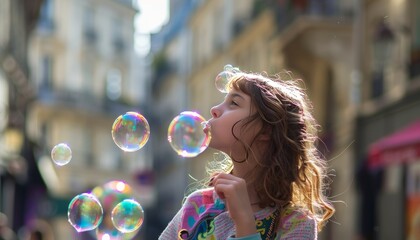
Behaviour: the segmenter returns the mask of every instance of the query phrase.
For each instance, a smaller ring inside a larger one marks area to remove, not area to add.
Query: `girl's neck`
[[[246,180],[247,177],[251,171],[255,169],[256,165],[256,164],[255,160],[252,159],[248,159],[242,162],[237,162],[233,161],[233,167],[232,174],[238,177],[244,178]]]
[[[232,174],[235,176],[243,178],[247,183],[247,187],[248,195],[250,202],[252,208],[254,212],[256,212],[262,209],[260,206],[259,208],[260,200],[252,184],[249,184],[249,181],[247,180],[247,176],[250,170],[239,167],[234,167],[233,171],[232,169]]]

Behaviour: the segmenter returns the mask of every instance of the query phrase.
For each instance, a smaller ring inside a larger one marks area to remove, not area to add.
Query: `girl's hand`
[[[254,215],[249,198],[246,183],[244,179],[225,173],[221,173],[213,177],[212,184],[216,192],[220,198],[224,200],[228,210],[230,216],[234,222],[236,229],[236,237],[241,237],[257,233],[256,229]]]

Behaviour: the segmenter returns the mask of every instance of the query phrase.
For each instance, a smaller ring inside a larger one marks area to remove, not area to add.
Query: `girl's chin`
[[[222,151],[219,146],[217,146],[213,140],[213,138],[209,143],[208,148],[219,151]]]

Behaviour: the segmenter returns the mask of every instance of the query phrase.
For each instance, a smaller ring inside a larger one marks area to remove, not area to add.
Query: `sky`
[[[136,17],[134,22],[136,31],[135,34],[135,50],[139,55],[144,56],[149,52],[150,48],[150,34],[158,32],[161,29],[162,25],[166,24],[169,19],[169,0],[137,0],[138,5],[140,10],[138,11],[140,12]]]

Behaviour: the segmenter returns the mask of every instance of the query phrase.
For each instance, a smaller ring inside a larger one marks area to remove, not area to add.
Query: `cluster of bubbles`
[[[135,200],[131,186],[122,181],[112,181],[103,185],[93,188],[91,192],[83,193],[76,196],[70,201],[68,208],[68,221],[77,232],[83,232],[95,230],[94,233],[97,239],[119,239],[128,240],[133,238],[138,232],[144,221],[144,212],[142,207],[139,202]],[[194,111],[184,111],[175,117],[171,122],[168,128],[167,139],[174,151],[179,155],[183,157],[195,157],[203,152],[209,145],[211,138],[210,126],[203,116]],[[126,152],[134,152],[144,147],[150,136],[150,127],[148,122],[144,116],[136,112],[128,112],[120,116],[113,122],[111,133],[114,143],[122,150]],[[59,143],[51,150],[51,158],[56,165],[63,166],[69,163],[72,158],[72,151],[67,143]],[[241,72],[238,68],[235,68],[231,65],[226,65],[221,73],[217,75],[215,82],[216,88],[221,92],[226,93],[228,90],[228,83],[231,77]]]
[[[68,209],[68,220],[77,232],[82,232],[95,230],[94,235],[99,239],[131,239],[136,235],[143,223],[144,219],[144,212],[142,206],[135,200],[131,186],[124,182],[120,181],[111,181],[103,185],[93,188],[91,192],[78,195],[71,200]]]

